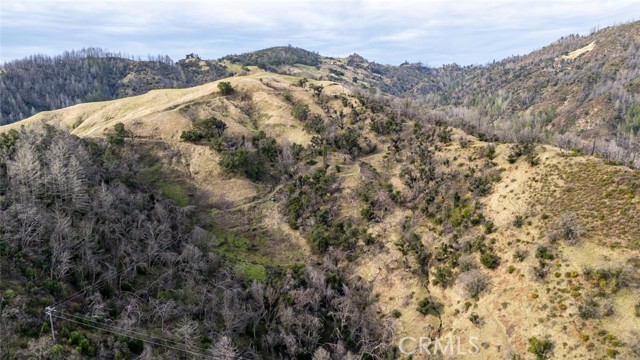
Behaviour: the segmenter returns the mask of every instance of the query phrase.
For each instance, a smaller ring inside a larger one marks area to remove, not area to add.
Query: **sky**
[[[56,55],[68,50],[96,47],[146,58],[150,55],[169,55],[175,62],[189,53],[198,53],[201,58],[210,59],[282,45],[292,45],[333,57],[342,57],[357,53],[371,61],[396,65],[405,61],[422,63],[431,66],[454,63],[462,65],[483,64],[513,55],[527,54],[569,34],[587,35],[595,29],[640,19],[640,3],[636,0],[442,0],[387,0],[383,1],[331,0],[260,0],[256,1],[238,0],[126,0],[0,0],[0,63],[36,54]]]

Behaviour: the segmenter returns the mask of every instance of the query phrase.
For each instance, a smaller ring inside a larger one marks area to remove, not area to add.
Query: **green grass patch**
[[[152,186],[157,186],[164,197],[168,198],[174,201],[177,206],[183,207],[189,205],[189,195],[185,188],[177,182],[166,178],[162,171],[162,162],[153,162],[150,166],[139,173],[139,180],[144,184]]]
[[[212,251],[231,263],[241,263],[248,262],[254,264],[268,265],[273,263],[273,259],[268,256],[268,251],[270,246],[267,238],[261,234],[248,234],[248,236],[235,236],[231,234],[218,232],[216,244],[213,245]]]
[[[189,198],[187,193],[185,189],[181,185],[171,181],[167,180],[162,180],[157,183],[163,195],[168,198],[174,201],[178,206],[183,207],[189,205]]]
[[[162,167],[162,163],[158,162],[154,164],[145,169],[140,172],[139,179],[142,183],[149,185],[159,182],[161,175],[160,171]]]
[[[265,267],[260,264],[246,263],[237,263],[234,267],[234,271],[238,276],[243,278],[248,281],[265,281],[267,277],[267,271]]]

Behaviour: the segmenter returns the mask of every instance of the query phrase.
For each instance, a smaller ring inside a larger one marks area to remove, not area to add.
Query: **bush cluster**
[[[211,117],[206,119],[200,120],[195,122],[193,130],[183,131],[181,135],[181,139],[185,141],[196,142],[202,140],[206,140],[208,141],[216,139],[222,136],[227,126],[225,122],[214,117]]]

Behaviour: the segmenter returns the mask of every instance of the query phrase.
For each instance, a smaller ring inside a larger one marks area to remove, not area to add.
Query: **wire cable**
[[[116,326],[101,322],[85,317],[76,314],[72,314],[55,310],[54,311],[62,314],[65,316],[72,317],[80,320],[94,323],[100,326],[112,328],[118,330],[120,330],[134,334],[156,340],[161,341],[172,343],[176,345],[185,345],[182,343],[174,340],[163,338],[132,330],[128,330],[120,328]],[[201,351],[206,351],[206,349],[195,347],[191,347]]]
[[[195,356],[204,357],[206,354],[196,352],[189,350],[181,348],[163,344],[152,340],[142,338],[128,334],[109,329],[105,327],[97,325],[90,325],[74,319],[61,315],[57,311],[53,311],[52,316],[62,320],[69,321],[84,326],[93,328],[102,331],[111,333],[120,336],[128,337],[134,339],[148,343],[154,345],[163,347],[174,350],[179,351]]]

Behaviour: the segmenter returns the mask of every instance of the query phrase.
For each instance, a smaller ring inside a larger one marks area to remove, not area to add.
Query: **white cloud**
[[[33,49],[57,53],[72,47],[103,46],[128,53],[165,53],[178,58],[184,53],[195,51],[204,56],[217,57],[230,53],[255,50],[261,47],[291,44],[329,55],[358,52],[376,61],[390,63],[421,60],[436,65],[442,62],[482,63],[510,55],[515,51],[530,51],[569,33],[585,33],[595,26],[604,26],[640,18],[640,8],[635,0],[593,1],[573,0],[457,0],[432,0],[428,1],[400,0],[307,1],[303,0],[250,1],[162,0],[108,0],[104,1],[54,0],[3,0],[0,9],[1,30],[0,57],[4,60],[31,55]]]

